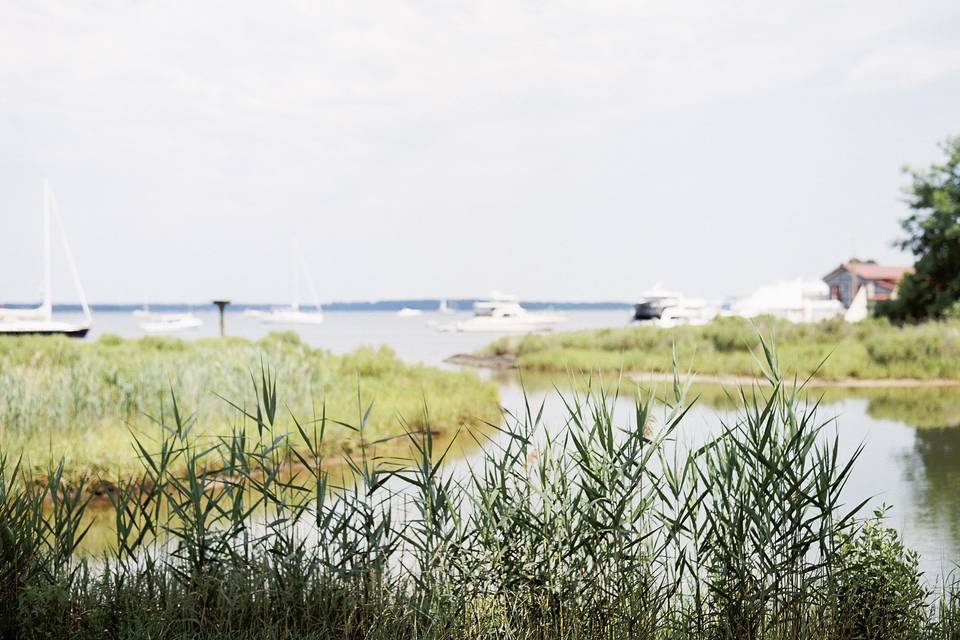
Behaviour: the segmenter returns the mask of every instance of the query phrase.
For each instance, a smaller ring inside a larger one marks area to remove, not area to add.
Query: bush
[[[926,601],[930,594],[923,584],[916,552],[905,547],[895,529],[884,526],[886,507],[876,510],[873,519],[867,521],[854,531],[847,532],[840,540],[836,588],[837,602],[837,625],[849,637],[880,640],[912,640],[920,636],[926,621]]]

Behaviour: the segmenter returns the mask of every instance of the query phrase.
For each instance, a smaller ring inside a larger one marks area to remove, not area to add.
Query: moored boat
[[[59,209],[47,182],[44,182],[43,218],[44,250],[43,279],[43,298],[39,306],[30,308],[0,308],[0,335],[62,335],[78,338],[86,336],[92,324],[92,316],[69,245]],[[79,298],[83,319],[78,322],[53,319],[53,297],[51,281],[52,225],[57,225],[61,245]]]
[[[538,312],[531,312],[520,305],[515,296],[510,296],[494,293],[489,300],[479,301],[474,304],[474,316],[469,319],[452,325],[453,330],[464,332],[529,332],[550,330],[556,325],[567,321],[566,317],[550,311]]]
[[[180,332],[198,328],[203,325],[203,321],[190,313],[183,314],[154,314],[150,320],[140,323],[141,328],[146,332],[151,334]]]

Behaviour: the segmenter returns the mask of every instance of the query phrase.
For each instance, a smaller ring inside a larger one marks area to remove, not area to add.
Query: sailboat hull
[[[37,323],[38,326],[4,326],[0,322],[0,336],[26,336],[49,335],[63,335],[72,338],[83,338],[89,333],[90,326],[41,326],[53,323]],[[9,323],[15,325],[21,323]]]

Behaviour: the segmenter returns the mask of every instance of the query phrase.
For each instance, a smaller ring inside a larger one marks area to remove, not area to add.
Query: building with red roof
[[[910,266],[897,266],[881,265],[871,262],[862,262],[854,260],[844,263],[822,278],[830,288],[831,298],[839,300],[848,308],[861,288],[866,287],[868,301],[873,302],[892,299],[896,297],[896,290],[899,283],[906,274],[913,273],[914,268]]]

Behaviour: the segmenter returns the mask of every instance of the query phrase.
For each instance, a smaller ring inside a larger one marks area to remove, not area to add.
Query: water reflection
[[[901,460],[905,481],[909,483],[911,490],[909,495],[917,522],[922,526],[935,527],[945,532],[951,542],[950,553],[943,555],[951,564],[960,558],[960,428],[955,426],[917,428],[912,449],[904,453]]]
[[[848,505],[872,498],[863,516],[882,503],[893,505],[889,523],[902,532],[905,542],[921,554],[921,568],[931,577],[951,571],[955,562],[960,559],[960,388],[879,388],[859,389],[818,387],[803,392],[807,402],[820,402],[819,416],[824,420],[835,417],[841,457],[851,456],[861,444],[864,448],[846,491]],[[619,376],[522,375],[522,379],[514,372],[498,372],[494,377],[500,385],[502,402],[509,410],[522,410],[525,390],[535,410],[543,400],[546,404],[545,416],[552,427],[562,427],[562,403],[555,401],[557,393],[583,392],[589,387],[611,391],[617,387]],[[723,420],[730,420],[741,404],[737,388],[713,384],[691,386],[690,397],[697,397],[697,406],[688,417],[684,431],[695,439],[703,438]],[[637,384],[620,379],[622,420],[627,423]],[[668,400],[673,397],[672,383],[658,382],[638,387],[645,394]]]
[[[841,404],[848,400],[867,400],[867,415],[878,420],[889,420],[920,428],[960,426],[960,387],[862,388],[811,387],[802,392],[809,402],[819,401],[825,407]],[[584,391],[589,386],[611,390],[620,387],[622,393],[640,389],[646,394],[651,393],[657,398],[671,398],[673,393],[672,382],[658,382],[637,384],[629,378],[612,374],[574,375],[536,372],[496,371],[489,375],[503,388],[522,388],[529,392],[538,393],[555,389]],[[724,412],[737,410],[740,405],[739,391],[735,386],[693,383],[690,388],[690,398],[695,398],[697,403]]]

